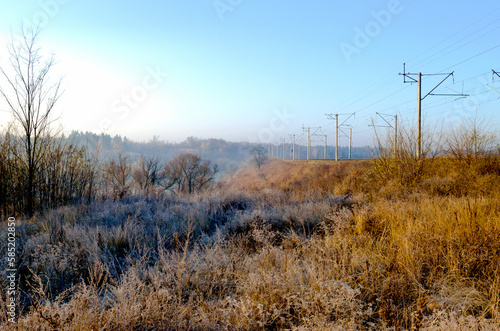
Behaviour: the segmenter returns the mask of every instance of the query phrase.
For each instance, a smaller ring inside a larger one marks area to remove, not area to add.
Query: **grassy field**
[[[500,330],[500,162],[496,157],[467,163],[454,159],[415,160],[406,162],[388,159],[341,162],[272,160],[258,169],[248,166],[222,181],[217,190],[191,195],[165,195],[154,198],[137,196],[117,201],[107,200],[57,209],[18,224],[20,263],[20,307],[19,330],[282,330]],[[6,330],[11,327],[3,315],[2,328]],[[2,291],[2,309],[6,312],[6,296]]]

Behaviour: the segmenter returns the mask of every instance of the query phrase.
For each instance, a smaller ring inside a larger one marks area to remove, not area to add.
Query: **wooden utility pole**
[[[293,143],[292,152],[292,159],[295,160],[295,135],[293,135],[293,140],[292,138]]]

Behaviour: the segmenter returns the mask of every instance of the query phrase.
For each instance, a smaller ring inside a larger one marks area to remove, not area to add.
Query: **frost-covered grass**
[[[350,195],[332,195],[338,189],[332,187],[296,192],[292,189],[276,190],[237,191],[227,187],[191,196],[165,196],[158,199],[134,197],[124,201],[100,201],[87,205],[60,208],[35,219],[20,221],[18,226],[21,299],[19,329],[110,330],[256,330],[260,329],[339,330],[417,329],[424,330],[497,330],[500,321],[500,179],[496,173],[474,174],[474,178],[490,188],[465,192],[454,188],[459,182],[453,173],[437,171],[421,184],[406,189],[388,179],[378,180],[370,170],[362,173],[353,166],[353,171],[337,181],[345,187],[352,181],[355,185]],[[5,308],[5,292],[1,292],[1,305]],[[3,315],[2,329],[10,329]],[[6,261],[0,260],[4,270]]]

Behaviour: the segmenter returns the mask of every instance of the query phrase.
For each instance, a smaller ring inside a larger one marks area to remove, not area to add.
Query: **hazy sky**
[[[216,0],[114,1],[43,0],[39,1],[0,1],[0,43],[8,43],[11,29],[17,35],[22,22],[27,26],[40,23],[41,29],[39,46],[54,52],[58,63],[53,74],[64,76],[64,94],[57,107],[64,128],[124,135],[136,140],[149,140],[154,134],[167,141],[181,141],[189,136],[221,138],[234,141],[268,142],[303,134],[302,126],[321,127],[317,134],[327,134],[330,144],[334,141],[334,121],[326,119],[325,113],[355,114],[345,124],[352,124],[354,145],[371,144],[373,131],[369,126],[372,117],[382,124],[376,113],[400,114],[410,120],[415,118],[417,102],[417,85],[403,84],[403,61],[408,72],[437,73],[455,72],[455,80],[449,78],[434,93],[469,93],[469,98],[429,96],[423,101],[424,125],[449,125],[475,113],[491,121],[494,128],[499,128],[498,111],[500,107],[500,76],[492,83],[492,68],[500,72],[500,5],[498,0],[476,1],[385,0],[381,1]],[[423,79],[424,96],[445,76],[430,76]],[[9,117],[2,102],[0,116],[4,126]],[[0,64],[5,66],[6,56],[2,48]],[[343,122],[349,115],[341,115],[339,119]]]

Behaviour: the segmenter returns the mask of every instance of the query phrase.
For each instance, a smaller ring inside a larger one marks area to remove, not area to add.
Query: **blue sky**
[[[65,92],[57,107],[64,128],[124,135],[136,140],[148,140],[155,135],[166,141],[182,141],[189,136],[221,138],[234,141],[272,142],[303,133],[303,127],[321,127],[320,134],[327,134],[330,143],[334,141],[334,122],[326,118],[325,113],[356,114],[345,123],[352,125],[354,145],[372,144],[373,129],[368,126],[373,118],[382,125],[375,113],[400,114],[406,122],[414,120],[416,112],[417,85],[404,84],[400,74],[406,61],[406,71],[428,73],[455,72],[455,85],[450,77],[435,93],[465,92],[471,95],[465,99],[429,96],[423,102],[424,125],[447,127],[475,114],[490,121],[493,129],[499,129],[498,112],[500,105],[500,76],[492,83],[492,68],[500,72],[500,4],[494,0],[469,2],[413,0],[367,1],[229,0],[111,1],[42,0],[38,1],[2,1],[0,5],[0,43],[8,42],[11,30],[17,34],[23,21],[25,26],[41,23],[39,46],[54,52],[58,63],[54,70],[54,75],[62,75]],[[441,80],[438,75],[423,79],[423,92],[427,92]],[[4,124],[10,119],[1,103],[0,118]],[[0,64],[6,64],[3,49],[0,53]]]

